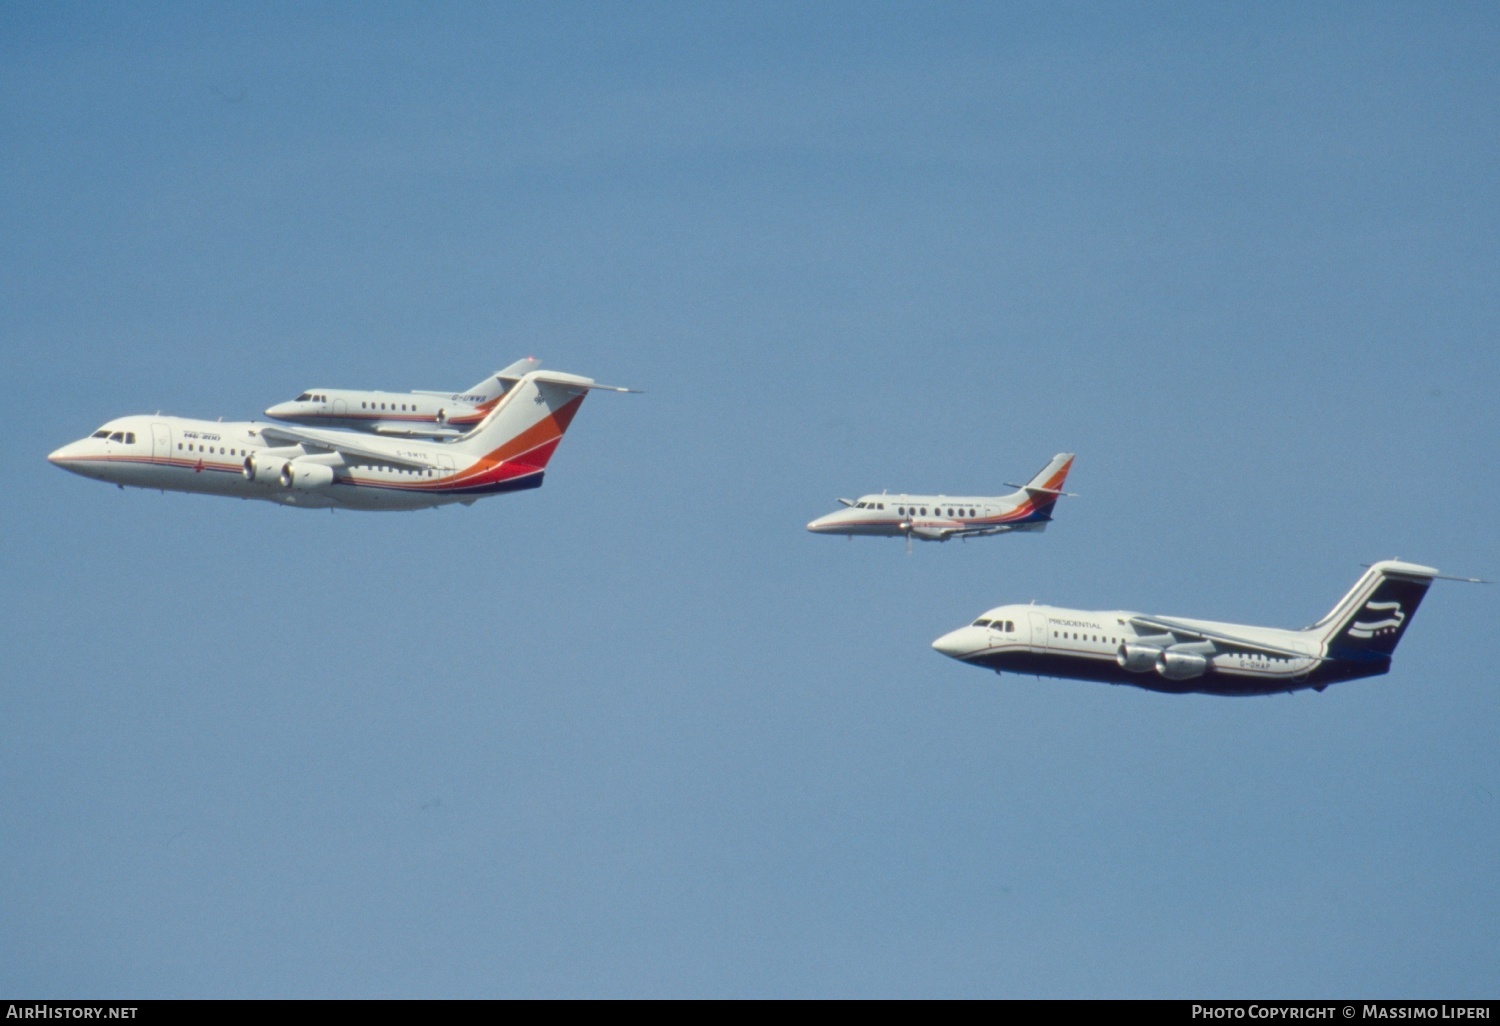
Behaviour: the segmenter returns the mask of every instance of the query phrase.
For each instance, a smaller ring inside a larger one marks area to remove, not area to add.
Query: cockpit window
[[[108,438],[110,433],[108,430],[102,429],[93,433],[92,438]]]
[[[982,627],[990,627],[992,620],[981,618],[975,621],[971,626]]]
[[[299,395],[294,401],[300,402],[311,401],[313,397],[310,393],[304,392]]]
[[[123,442],[125,440],[122,432],[117,431],[109,434],[108,439],[111,441]]]

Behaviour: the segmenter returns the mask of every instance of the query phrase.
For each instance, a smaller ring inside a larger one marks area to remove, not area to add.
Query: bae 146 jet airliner
[[[1019,490],[1007,495],[989,497],[871,493],[856,500],[838,499],[846,508],[823,516],[807,524],[808,531],[821,534],[868,535],[906,538],[909,550],[911,538],[933,542],[1021,531],[1043,531],[1052,518],[1052,510],[1060,496],[1069,495],[1061,490],[1073,463],[1074,453],[1059,453],[1027,485],[1008,485]]]
[[[451,442],[390,438],[359,432],[153,416],[130,416],[110,421],[89,436],[50,453],[49,461],[74,473],[124,486],[260,499],[297,507],[372,510],[406,510],[469,502],[485,496],[540,487],[547,464],[589,390],[633,391],[575,375],[544,370],[525,373],[472,431]]]
[[[1326,688],[1330,683],[1387,673],[1397,645],[1434,578],[1480,582],[1471,578],[1445,578],[1434,568],[1393,560],[1374,563],[1327,615],[1309,627],[1294,630],[1145,615],[1125,610],[1089,611],[1038,605],[1012,605],[993,608],[971,623],[932,642],[934,650],[963,662],[1000,672],[1126,684],[1161,692],[1243,696]]]
[[[295,399],[272,406],[264,414],[274,419],[316,427],[344,428],[395,436],[455,439],[478,424],[525,374],[538,368],[541,362],[529,356],[495,373],[464,392],[416,391],[408,393],[315,388],[302,392]]]

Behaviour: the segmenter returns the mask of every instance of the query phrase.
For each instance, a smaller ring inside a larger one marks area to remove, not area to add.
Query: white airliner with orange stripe
[[[547,371],[526,372],[474,430],[451,442],[387,438],[354,431],[296,428],[252,422],[218,422],[159,416],[130,416],[111,421],[89,436],[54,451],[47,459],[66,470],[120,485],[267,500],[298,507],[374,510],[410,510],[458,502],[468,504],[484,496],[539,487],[549,460],[590,388],[626,392],[634,390],[599,384],[587,377]]]
[[[540,367],[540,361],[527,357],[491,375],[465,392],[414,391],[409,393],[318,388],[304,391],[295,399],[272,406],[264,412],[270,418],[316,427],[345,428],[394,436],[454,439],[478,425],[506,392],[527,373]]]
[[[846,508],[818,518],[807,525],[809,532],[828,534],[887,536],[913,538],[935,541],[1022,531],[1045,531],[1058,497],[1071,494],[1061,490],[1073,463],[1074,453],[1059,453],[1027,485],[1013,486],[1019,490],[1007,495],[990,497],[892,494],[866,495],[857,500],[838,499]]]

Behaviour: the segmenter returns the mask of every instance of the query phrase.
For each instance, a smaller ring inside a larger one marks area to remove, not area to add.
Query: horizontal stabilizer
[[[1023,490],[1035,494],[1048,494],[1061,497],[1079,497],[1077,493],[1070,493],[1058,489],[1041,487],[1030,485],[1023,485],[1006,482],[1004,486],[1019,490]]]
[[[619,386],[603,384],[582,376],[550,371],[538,371],[528,376],[535,380],[567,388],[584,390],[589,389],[605,390],[622,393],[640,394],[640,390]]]

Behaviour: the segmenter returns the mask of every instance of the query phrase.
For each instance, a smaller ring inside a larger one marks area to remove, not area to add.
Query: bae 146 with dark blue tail
[[[960,661],[995,671],[1131,685],[1159,692],[1244,696],[1327,688],[1330,683],[1384,674],[1389,670],[1394,651],[1434,578],[1484,583],[1473,578],[1446,578],[1431,567],[1390,560],[1374,563],[1327,615],[1309,627],[1293,630],[1140,614],[1128,611],[1088,611],[1037,605],[1011,605],[992,608],[971,624],[948,633],[931,644],[935,650]]]

